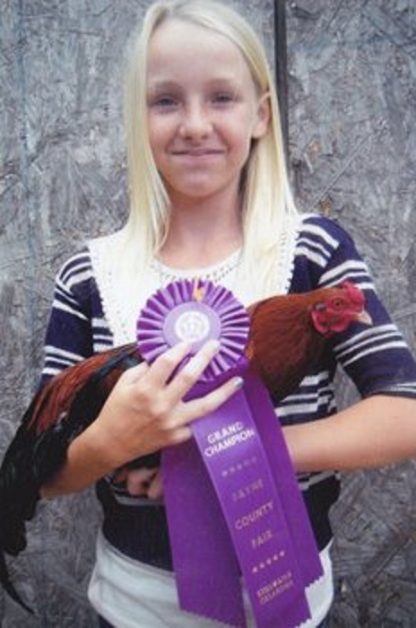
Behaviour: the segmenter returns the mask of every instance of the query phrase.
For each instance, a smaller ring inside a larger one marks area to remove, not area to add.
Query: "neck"
[[[223,196],[209,199],[176,199],[175,204],[172,204],[168,235],[159,252],[160,259],[168,265],[178,268],[187,268],[208,266],[225,258],[241,246],[243,241],[241,219],[240,203],[238,198],[229,199]]]

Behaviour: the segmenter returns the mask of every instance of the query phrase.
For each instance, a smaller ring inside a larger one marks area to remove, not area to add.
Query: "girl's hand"
[[[189,345],[184,343],[178,344],[161,355],[150,367],[144,363],[125,372],[120,378],[109,397],[100,414],[92,426],[96,445],[105,457],[109,468],[117,468],[136,458],[166,447],[184,442],[191,437],[190,422],[213,411],[227,400],[241,384],[241,378],[233,378],[206,396],[186,402],[181,400],[197,381],[219,348],[218,341],[208,341],[194,357],[167,383],[174,371],[189,351]]]

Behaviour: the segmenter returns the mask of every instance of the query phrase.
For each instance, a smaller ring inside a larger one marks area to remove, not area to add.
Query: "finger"
[[[186,402],[183,405],[183,412],[181,413],[180,422],[186,424],[191,422],[191,421],[204,416],[214,411],[224,403],[238,390],[243,386],[243,379],[240,377],[234,377],[221,386],[210,393],[203,397]]]
[[[192,432],[191,428],[187,424],[183,412],[179,412],[178,415],[179,415],[177,419],[175,419],[176,426],[172,430],[169,435],[169,439],[168,446],[174,446],[186,442],[192,438]]]
[[[131,384],[135,383],[144,376],[149,369],[149,367],[144,361],[138,365],[130,368],[125,371],[122,375],[120,379],[123,379],[124,383]]]
[[[117,484],[120,484],[126,481],[128,473],[128,471],[127,467],[122,467],[115,472],[113,476],[112,481]]]
[[[127,483],[126,483],[128,492],[132,495],[138,496],[143,495],[147,495],[149,488],[157,473],[157,469],[151,469],[141,468],[128,471],[127,476]]]
[[[161,470],[159,469],[150,483],[147,493],[147,498],[155,500],[160,500],[163,496],[163,482]]]
[[[163,386],[183,359],[188,355],[191,349],[191,344],[187,342],[182,342],[175,345],[159,356],[150,367],[148,373],[147,381],[149,385],[153,385],[158,387]]]
[[[179,372],[170,383],[167,389],[168,395],[173,403],[177,402],[182,399],[185,395],[199,379],[202,374],[219,350],[220,344],[217,340],[210,340],[199,350]]]

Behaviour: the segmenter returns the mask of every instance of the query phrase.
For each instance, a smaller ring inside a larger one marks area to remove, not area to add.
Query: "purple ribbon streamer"
[[[193,442],[166,450],[163,461],[166,505],[180,604],[183,609],[237,626],[245,626],[236,553],[246,582],[258,628],[286,628],[297,626],[310,616],[303,589],[322,574],[321,565],[280,427],[267,392],[255,374],[245,372],[245,387],[215,412],[195,422],[192,428],[201,456]],[[212,455],[215,448],[225,443],[230,425],[234,427],[240,442]],[[248,521],[251,513],[259,517],[247,526],[241,524]],[[235,530],[236,520],[241,528]],[[231,534],[224,522],[224,514]],[[253,422],[253,415],[257,423],[257,429]]]
[[[234,626],[246,626],[245,622],[239,568],[224,518],[210,479],[195,442],[191,440],[186,443],[163,450],[162,463],[164,494],[177,588],[180,607],[184,610]]]
[[[245,385],[246,395],[262,442],[270,463],[270,468],[282,499],[287,523],[293,539],[298,556],[302,557],[300,564],[306,587],[316,581],[323,573],[322,567],[310,521],[306,511],[305,504],[298,485],[292,463],[278,418],[272,404],[267,390],[256,374],[249,370],[245,377]],[[276,425],[273,430],[273,420]]]

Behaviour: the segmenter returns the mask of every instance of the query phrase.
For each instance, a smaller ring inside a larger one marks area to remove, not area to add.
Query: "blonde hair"
[[[148,137],[146,103],[146,74],[148,49],[151,36],[162,23],[174,18],[204,27],[225,37],[238,47],[248,66],[255,85],[260,94],[268,93],[270,101],[271,117],[267,133],[260,139],[254,140],[245,169],[244,184],[242,188],[242,218],[244,241],[244,254],[242,264],[242,273],[248,276],[252,268],[256,267],[256,282],[262,286],[262,293],[270,292],[277,255],[279,236],[288,218],[297,214],[291,193],[286,168],[277,97],[264,49],[255,33],[242,16],[230,8],[211,0],[160,0],[151,5],[145,16],[142,28],[131,51],[126,83],[125,102],[125,122],[131,207],[125,230],[127,249],[135,247],[136,263],[146,263],[160,247],[167,233],[169,222],[169,198],[155,164]]]

